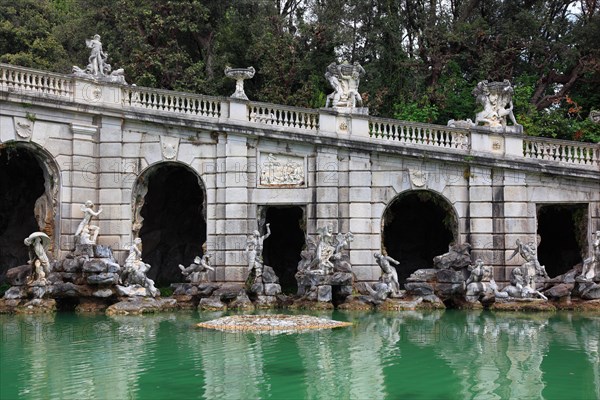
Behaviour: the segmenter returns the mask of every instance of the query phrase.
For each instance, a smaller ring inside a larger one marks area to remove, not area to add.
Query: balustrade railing
[[[64,75],[40,71],[32,69],[4,64],[0,64],[0,88],[4,90],[19,91],[36,93],[46,95],[51,95],[70,98],[73,94],[73,85],[72,78]]]
[[[319,114],[316,110],[267,104],[253,103],[248,105],[247,109],[248,113],[247,117],[250,122],[275,126],[302,129],[312,131],[316,131],[319,126]]]
[[[371,118],[369,121],[369,133],[371,137],[406,143],[430,146],[449,149],[470,150],[470,135],[468,130],[464,130],[436,125],[409,122],[397,120],[378,118]]]
[[[221,110],[220,105],[221,99],[214,97],[182,93],[178,92],[147,88],[135,87],[128,86],[122,88],[122,102],[124,106],[149,110],[183,114],[197,116],[219,118],[221,114]]]
[[[523,156],[531,159],[555,161],[578,165],[593,166],[600,166],[600,144],[586,143],[566,141],[544,138],[536,138],[528,137],[523,140]]]
[[[149,112],[174,113],[178,115],[205,117],[219,119],[230,115],[221,115],[221,105],[226,104],[227,99],[216,97],[124,85],[120,87],[121,103],[105,104],[106,107],[122,106],[126,108]],[[369,136],[376,139],[405,144],[428,146],[439,149],[452,149],[466,151],[471,149],[471,132],[466,129],[372,117],[367,117],[369,121]],[[55,97],[77,101],[75,93],[77,79],[70,76],[4,64],[0,64],[0,90],[4,91]],[[564,163],[585,168],[600,168],[600,144],[587,143],[523,136],[523,155],[525,159]],[[315,134],[319,134],[319,110],[255,102],[249,102],[246,108],[246,120],[252,124],[302,130]]]

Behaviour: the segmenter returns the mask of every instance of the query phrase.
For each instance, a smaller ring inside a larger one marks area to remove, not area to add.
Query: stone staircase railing
[[[369,118],[369,133],[371,137],[404,143],[430,146],[448,149],[455,149],[468,151],[471,147],[470,136],[469,130],[463,129],[451,128],[438,125],[410,122],[398,120],[378,118]]]
[[[600,144],[576,142],[536,137],[525,137],[523,140],[523,157],[539,160],[555,161],[582,166],[589,166],[596,167],[600,166]]]
[[[147,88],[127,86],[122,88],[122,104],[127,107],[172,113],[215,118],[221,117],[221,98],[214,97]]]
[[[31,92],[43,95],[52,95],[71,99],[74,93],[73,86],[73,79],[69,76],[22,67],[14,66],[6,64],[0,64],[0,90],[13,91],[24,91]]]
[[[248,121],[256,123],[287,128],[293,128],[302,129],[310,131],[317,131],[319,127],[319,113],[317,110],[262,103],[253,102],[247,105]]]

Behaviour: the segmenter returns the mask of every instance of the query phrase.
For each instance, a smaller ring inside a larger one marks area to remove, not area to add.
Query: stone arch
[[[4,280],[5,272],[10,268],[26,263],[28,259],[28,252],[22,240],[32,232],[39,231],[46,233],[51,239],[49,253],[56,259],[60,246],[60,225],[59,212],[61,179],[60,170],[53,156],[46,150],[37,144],[29,142],[11,141],[0,144],[0,184],[3,188],[0,195],[0,281]]]
[[[134,184],[132,191],[132,239],[138,237],[142,238],[142,258],[153,267],[147,275],[156,281],[157,286],[183,281],[177,264],[189,265],[196,256],[202,256],[207,235],[206,226],[206,187],[200,175],[187,164],[176,161],[166,161],[153,164],[140,173]]]
[[[409,190],[399,194],[390,201],[383,212],[381,223],[381,246],[382,252],[399,261],[400,265],[396,267],[401,284],[414,271],[421,268],[431,268],[433,264],[433,257],[446,252],[450,243],[457,243],[459,238],[458,225],[458,214],[448,199],[439,193],[429,190]]]

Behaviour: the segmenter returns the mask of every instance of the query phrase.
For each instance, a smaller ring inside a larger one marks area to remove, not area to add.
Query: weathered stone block
[[[113,295],[114,294],[112,290],[107,288],[105,289],[101,289],[94,292],[91,294],[95,297],[103,298],[107,298]]]
[[[272,267],[265,265],[263,269],[262,279],[264,283],[278,283],[279,279],[275,273]]]
[[[81,271],[82,265],[83,265],[81,261],[84,261],[79,257],[71,259],[65,259],[62,264],[62,269],[64,272],[71,273],[77,272]]]
[[[101,273],[99,274],[95,274],[87,276],[87,283],[95,285],[109,285],[118,283],[119,276],[114,273]]]
[[[429,284],[424,282],[408,282],[404,285],[408,293],[415,295],[421,296],[425,296],[430,295],[434,293],[433,287]]]
[[[264,284],[264,294],[267,296],[276,296],[276,295],[281,293],[281,287],[279,284],[271,283],[268,283]]]
[[[198,305],[198,310],[203,311],[222,311],[227,309],[227,306],[221,302],[218,297],[207,297],[200,299],[200,303]]]
[[[243,289],[242,285],[238,284],[223,284],[220,288],[213,292],[213,296],[221,299],[222,301],[231,300],[238,296],[238,295]]]
[[[83,256],[92,257],[94,256],[93,247],[95,245],[83,244],[77,244],[75,248],[74,255],[77,256]]]
[[[94,257],[99,258],[106,258],[112,260],[113,258],[112,250],[110,246],[102,245],[94,245],[93,248]]]
[[[55,297],[91,297],[92,291],[90,287],[86,285],[76,285],[70,282],[63,283],[57,283],[51,286],[49,292]]]
[[[419,269],[414,272],[407,278],[407,282],[423,282],[432,281],[435,277],[438,271],[440,271],[441,270],[433,269]]]
[[[339,285],[343,286],[352,285],[352,274],[350,273],[336,272],[331,277],[330,281],[331,285]]]
[[[277,298],[274,296],[269,296],[259,295],[261,296],[257,296],[256,303],[255,301],[256,307],[263,308],[269,308],[273,307],[277,305]]]
[[[10,285],[15,286],[21,286],[26,284],[28,279],[32,272],[32,268],[31,265],[20,265],[22,266],[15,267],[8,270],[6,274],[6,279]]]
[[[463,297],[465,293],[465,286],[463,282],[459,283],[438,283],[435,288],[435,294],[439,297],[443,299],[454,297]]]
[[[332,298],[332,289],[330,285],[322,285],[318,287],[317,296],[317,300],[320,302],[330,302]]]
[[[27,298],[27,286],[13,286],[7,290],[4,295],[5,300],[6,299],[16,299]]]
[[[569,296],[570,295],[573,288],[574,288],[574,284],[567,284],[563,283],[555,286],[545,291],[544,293],[548,298],[552,298],[557,299]]]
[[[445,269],[443,270],[438,270],[435,275],[437,282],[446,283],[460,283],[466,280],[462,272],[463,271],[457,271],[449,269]]]
[[[108,263],[103,259],[92,259],[85,262],[84,261],[83,268],[82,267],[83,272],[92,273],[103,273],[108,271]]]
[[[338,290],[339,296],[343,298],[344,297],[346,297],[352,295],[353,290],[353,286],[351,285],[346,285],[344,286],[340,286]]]
[[[264,286],[263,284],[259,282],[256,282],[252,284],[250,288],[250,292],[259,295],[263,295],[264,293]]]

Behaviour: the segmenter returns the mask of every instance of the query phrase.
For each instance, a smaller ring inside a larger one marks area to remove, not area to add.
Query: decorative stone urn
[[[224,72],[227,77],[231,78],[236,80],[236,89],[234,93],[230,97],[239,99],[248,100],[248,98],[244,91],[244,80],[251,79],[254,75],[256,71],[253,67],[243,68],[234,68],[226,67]]]

